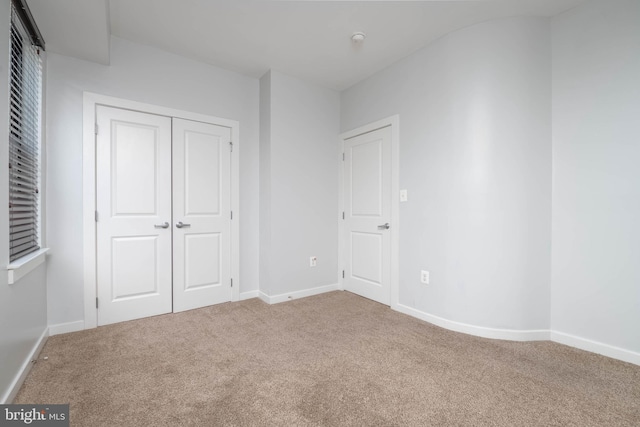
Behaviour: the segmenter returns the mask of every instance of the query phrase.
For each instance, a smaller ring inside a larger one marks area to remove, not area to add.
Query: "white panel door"
[[[391,221],[391,126],[344,140],[345,157],[344,166],[345,222],[345,234],[346,259],[344,283],[344,289],[386,305],[390,305],[390,277],[391,245],[389,228]]]
[[[173,185],[174,277],[173,290],[174,312],[197,308],[231,300],[231,217],[230,190],[231,154],[230,150],[231,128],[180,119],[173,119]]]
[[[171,312],[172,308],[171,281],[172,274],[171,261],[172,254],[171,215],[171,118],[119,109],[99,106],[96,113],[99,132],[96,139],[97,231],[97,267],[98,325],[102,325]]]

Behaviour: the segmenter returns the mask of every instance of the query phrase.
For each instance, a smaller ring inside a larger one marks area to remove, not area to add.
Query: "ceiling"
[[[519,15],[538,16],[553,16],[575,6],[585,0],[503,0],[379,1],[301,0],[295,1],[259,0],[27,0],[46,42],[48,51],[101,63],[108,64],[110,35],[157,48],[254,77],[260,77],[270,68],[336,90],[345,89],[450,32],[486,20]],[[366,32],[366,40],[356,47],[349,38],[356,31]]]

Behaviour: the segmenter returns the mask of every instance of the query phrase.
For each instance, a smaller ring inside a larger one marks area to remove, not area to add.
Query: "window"
[[[40,207],[40,150],[42,82],[42,62],[39,54],[43,43],[36,26],[24,1],[13,1],[12,6],[10,43],[9,134],[9,202],[10,239],[10,263],[40,249],[39,229]]]

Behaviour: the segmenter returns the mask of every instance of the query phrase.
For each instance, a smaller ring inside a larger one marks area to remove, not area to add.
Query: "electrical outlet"
[[[400,202],[407,202],[408,200],[408,192],[406,189],[402,189],[401,191],[400,189]]]
[[[425,284],[429,284],[429,271],[423,270],[421,270],[421,278],[420,276],[421,283]]]
[[[315,256],[311,256],[310,259],[310,267],[315,267],[317,264],[317,257]]]

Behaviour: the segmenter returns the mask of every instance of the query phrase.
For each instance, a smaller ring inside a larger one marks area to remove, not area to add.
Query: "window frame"
[[[7,149],[9,153],[8,185],[9,205],[8,209],[9,245],[8,283],[12,284],[44,262],[48,248],[44,248],[44,177],[44,112],[45,72],[44,41],[24,0],[12,0],[9,33],[9,42],[10,56],[8,65],[9,79],[9,131],[7,135]],[[36,217],[17,232],[11,224],[16,208],[21,204],[33,211]],[[11,235],[18,232],[24,234],[30,232],[25,237],[31,238],[32,245],[17,254],[11,254]],[[32,181],[22,180],[21,184],[33,184],[35,194],[31,197],[25,197],[25,192],[16,185],[16,173],[11,171],[16,168],[28,171],[22,174]],[[23,72],[27,67],[31,67],[32,74],[26,78]],[[31,97],[28,101],[23,100],[26,93]],[[24,112],[27,105],[31,108],[29,113]],[[29,145],[34,152],[28,152]]]

